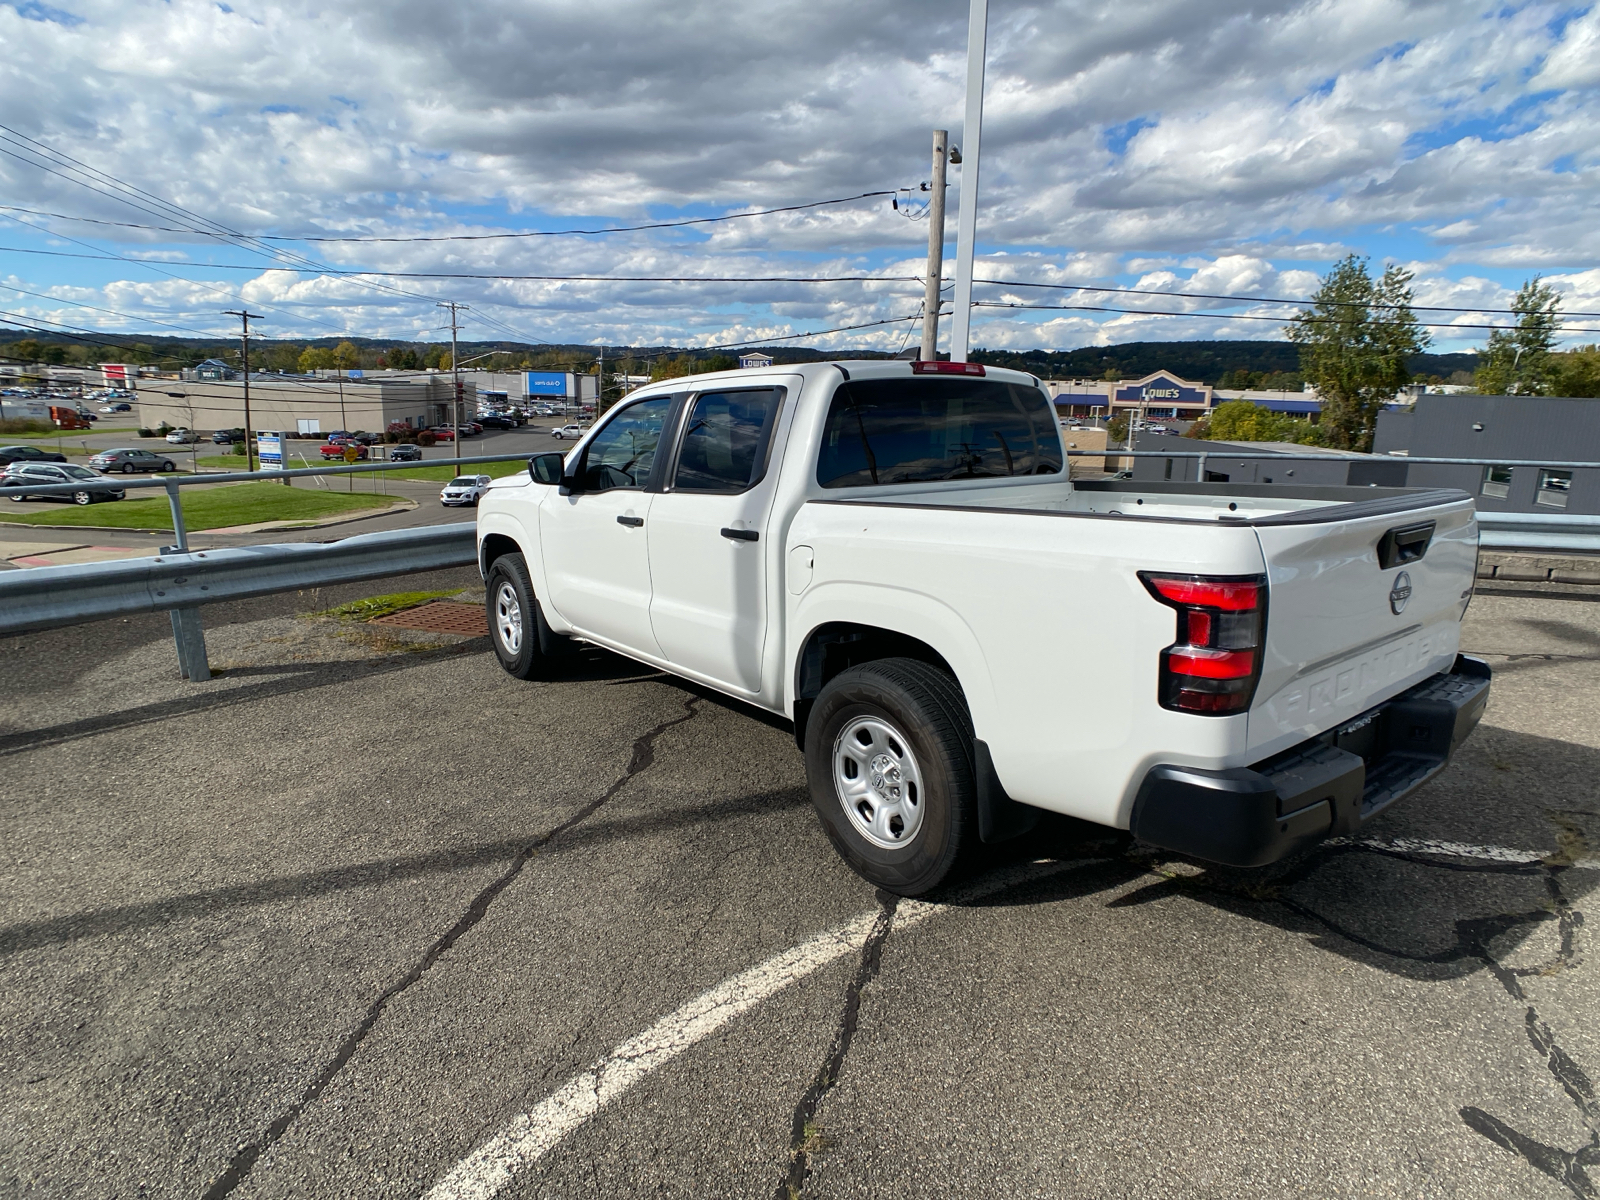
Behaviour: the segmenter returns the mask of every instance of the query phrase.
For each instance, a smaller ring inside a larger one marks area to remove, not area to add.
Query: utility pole
[[[596,420],[604,413],[603,397],[604,385],[604,344],[600,347],[597,368],[596,405]]]
[[[948,131],[935,129],[932,136],[932,170],[925,296],[920,359],[928,361],[936,360],[945,224],[946,173],[948,158]]]
[[[248,349],[249,335],[248,321],[253,318],[259,320],[265,318],[258,314],[251,314],[246,310],[225,310],[223,315],[233,315],[241,317],[242,327],[243,397],[245,430],[245,442],[247,450],[247,470],[253,473],[256,469],[255,450],[251,440],[253,432],[250,410],[250,397],[249,386],[250,374]]]
[[[454,302],[439,302],[437,306],[449,308],[451,316],[451,350],[453,383],[452,428],[452,439],[458,474],[460,465],[460,417],[461,387],[457,346],[458,324],[458,311],[468,307]]]
[[[970,0],[966,107],[963,131],[962,159],[963,171],[960,188],[960,209],[958,219],[957,258],[951,346],[951,361],[966,362],[968,358],[980,157],[980,146],[987,31],[987,0]]]

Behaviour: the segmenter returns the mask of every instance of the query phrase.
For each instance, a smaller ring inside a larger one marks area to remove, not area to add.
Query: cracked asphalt
[[[854,943],[644,1067],[511,1176],[503,1196],[1008,1197],[1600,1197],[1600,990],[1585,922],[1600,853],[1600,604],[1594,594],[1533,587],[1480,592],[1464,640],[1495,665],[1495,693],[1483,725],[1447,773],[1363,831],[1378,844],[1331,846],[1262,873],[1213,870],[1066,820],[992,852],[973,889],[932,909],[878,894],[842,867],[808,807],[800,757],[782,724],[596,650],[563,682],[520,684],[499,671],[482,640],[409,634],[303,615],[381,591],[480,587],[470,569],[206,609],[213,683],[179,682],[165,615],[2,640],[0,863],[0,1193],[22,1197],[421,1197],[482,1143],[701,994],[834,928],[861,928]],[[1403,838],[1550,852],[1545,862],[1508,862],[1384,847]]]

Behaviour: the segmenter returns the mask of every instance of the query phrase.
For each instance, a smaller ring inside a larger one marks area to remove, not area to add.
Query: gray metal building
[[[1406,486],[1409,464],[1389,458],[1284,442],[1221,442],[1165,435],[1140,435],[1134,445],[1138,451],[1173,451],[1173,458],[1134,458],[1133,478],[1137,481],[1165,481],[1194,482],[1200,467],[1199,459],[1179,456],[1205,453],[1205,481],[1214,482],[1299,484],[1317,486]]]
[[[1379,414],[1374,445],[1375,455],[1521,460],[1539,462],[1600,461],[1600,400],[1583,398],[1426,394],[1419,397],[1411,411],[1386,411]],[[1600,469],[1572,469],[1555,467],[1451,466],[1410,463],[1406,481],[1411,486],[1451,486],[1474,494],[1480,509],[1493,512],[1600,514]]]

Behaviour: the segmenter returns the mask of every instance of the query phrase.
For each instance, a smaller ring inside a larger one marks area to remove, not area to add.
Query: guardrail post
[[[1205,468],[1207,455],[1203,452],[1199,454],[1197,461],[1197,476],[1195,482],[1200,483],[1205,482]]]
[[[169,610],[182,678],[192,682],[207,682],[211,677],[200,612],[196,606]],[[187,533],[182,510],[178,481],[174,478],[164,481],[168,493],[175,536],[175,544],[162,550],[162,554],[188,554]]]

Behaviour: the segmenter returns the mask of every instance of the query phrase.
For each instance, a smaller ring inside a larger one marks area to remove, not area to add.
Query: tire
[[[134,469],[133,465],[130,463],[123,463],[121,467],[121,472],[125,474],[129,474],[133,473]]]
[[[522,680],[547,679],[557,674],[557,661],[572,643],[550,629],[537,602],[523,554],[511,553],[497,557],[489,571],[486,583],[486,615],[492,647],[502,668],[514,677]]]
[[[812,800],[828,836],[848,865],[866,880],[900,896],[922,896],[957,875],[978,843],[972,722],[958,684],[945,672],[914,659],[889,657],[843,671],[821,690],[807,724],[805,761]],[[879,764],[895,769],[879,775],[872,769]]]
[[[175,470],[175,466],[174,463],[168,460],[163,460],[160,466],[160,472],[165,473]]]
[[[81,490],[73,493],[71,498],[75,504],[82,506],[88,505],[92,502],[93,498],[92,494],[86,490]]]
[[[8,497],[11,501],[19,503],[29,498],[24,494],[13,494]]]

